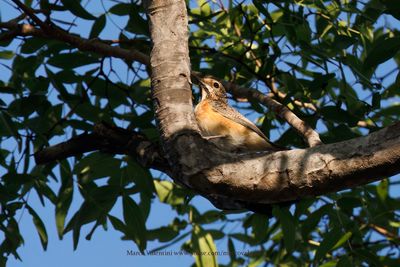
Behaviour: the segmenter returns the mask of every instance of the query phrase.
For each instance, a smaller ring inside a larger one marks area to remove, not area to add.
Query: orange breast
[[[204,136],[224,136],[229,137],[231,143],[235,146],[245,147],[251,150],[263,150],[267,145],[268,147],[268,142],[266,141],[256,133],[250,129],[236,122],[225,117],[214,111],[208,101],[202,101],[196,106],[195,113],[196,118],[201,131]]]
[[[228,135],[232,128],[232,122],[228,119],[213,110],[211,106],[207,100],[200,102],[196,107],[195,113],[198,123],[203,135],[207,136]]]

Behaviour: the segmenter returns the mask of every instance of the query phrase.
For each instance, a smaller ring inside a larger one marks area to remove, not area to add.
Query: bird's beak
[[[205,91],[206,92],[208,96],[210,96],[210,92],[208,88],[207,84],[206,84],[201,80],[199,80],[199,85],[200,89]]]
[[[207,84],[206,84],[202,81],[202,77],[196,74],[192,73],[192,77],[194,77],[197,81],[199,86],[202,91],[203,93],[203,91],[209,96],[210,96],[210,92],[207,86]]]
[[[199,80],[199,85],[201,90],[202,98],[203,100],[206,96],[205,97],[204,93],[209,97],[211,97],[211,94],[209,89],[208,88],[207,84],[206,84],[201,80]]]

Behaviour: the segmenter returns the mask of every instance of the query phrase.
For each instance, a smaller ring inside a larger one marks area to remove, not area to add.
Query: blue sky
[[[48,251],[43,251],[35,228],[30,215],[27,211],[20,214],[20,228],[26,244],[18,250],[23,262],[18,261],[11,257],[9,261],[9,266],[49,266],[53,265],[61,267],[80,266],[88,265],[93,266],[131,266],[135,264],[142,266],[147,264],[169,266],[186,266],[192,264],[194,259],[190,256],[127,256],[127,250],[137,251],[136,245],[131,241],[121,241],[122,234],[114,230],[110,223],[108,231],[98,228],[90,241],[85,240],[85,236],[90,230],[92,225],[83,227],[78,249],[74,252],[71,233],[67,234],[62,241],[58,239],[55,223],[54,207],[48,202],[45,207],[41,206],[36,193],[32,192],[29,197],[29,204],[34,207],[45,223],[49,238]],[[147,222],[147,228],[153,228],[169,224],[175,216],[175,212],[167,205],[162,203],[155,199],[150,216]],[[107,21],[107,27],[100,37],[107,39],[117,38],[118,33],[115,24],[124,26],[125,19],[120,17],[113,17],[113,22]],[[6,21],[19,15],[18,11],[12,8],[8,0],[0,0],[0,15],[2,21]],[[87,36],[93,22],[77,19],[75,23],[79,26],[73,31],[78,32],[83,36]],[[195,197],[193,201],[198,209],[202,211],[214,208],[207,200],[200,197]],[[122,62],[114,59],[114,67],[119,70],[122,77],[126,76],[126,68]],[[8,70],[0,65],[0,80],[7,81],[10,74]],[[81,205],[81,198],[75,196],[70,211],[75,211]],[[119,201],[112,211],[113,216],[121,217],[121,204]],[[218,250],[224,250],[226,246],[226,239],[216,241]],[[149,250],[162,245],[156,242],[152,242],[147,245]],[[391,193],[396,196],[400,195],[399,186],[392,189]],[[181,243],[166,249],[178,251]],[[52,181],[52,187],[56,192],[59,185]],[[242,226],[238,224],[232,223],[231,230]],[[273,131],[271,139],[277,139],[278,133]],[[0,63],[9,65],[12,61],[0,61]],[[387,63],[387,69],[392,69],[393,63]],[[1,146],[13,146],[10,142]],[[246,247],[237,247],[237,249],[246,250]],[[100,15],[102,10],[99,4],[98,9]],[[15,43],[13,48],[17,48]]]

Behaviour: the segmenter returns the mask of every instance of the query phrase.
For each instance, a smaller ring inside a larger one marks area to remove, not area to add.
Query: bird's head
[[[226,101],[226,91],[222,84],[218,81],[210,77],[206,76],[204,77],[198,78],[199,84],[199,88],[200,86],[202,96],[202,100],[206,99],[219,100]]]

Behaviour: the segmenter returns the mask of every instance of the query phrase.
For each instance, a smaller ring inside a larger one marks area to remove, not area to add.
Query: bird
[[[199,86],[201,90],[201,99],[195,108],[195,116],[202,136],[208,139],[221,138],[222,142],[219,142],[219,146],[227,150],[243,152],[276,151],[286,150],[286,148],[281,147],[271,142],[257,126],[228,104],[225,87],[219,81],[209,76],[199,77],[201,76],[194,76],[198,81]]]

